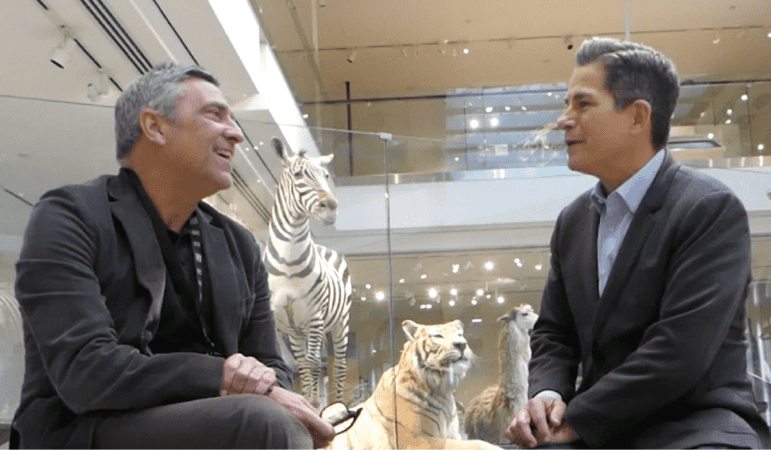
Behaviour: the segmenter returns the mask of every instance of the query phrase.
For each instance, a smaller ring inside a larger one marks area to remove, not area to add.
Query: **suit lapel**
[[[237,323],[240,318],[239,312],[236,308],[240,307],[243,293],[239,288],[245,285],[245,279],[239,279],[239,273],[234,265],[223,229],[216,225],[216,218],[213,222],[213,211],[209,210],[204,203],[200,203],[198,212],[200,221],[203,255],[208,270],[212,294],[211,298],[214,330],[215,340],[230,345],[238,345],[226,336],[221,334],[222,330],[236,330],[240,328]]]
[[[580,271],[582,274],[582,283],[584,290],[584,298],[587,300],[589,309],[594,311],[599,301],[598,286],[597,255],[597,238],[599,221],[600,217],[598,212],[593,208],[591,202],[587,200],[586,212],[579,227],[579,234],[578,245],[580,246],[579,255],[584,255],[584,260]]]
[[[627,283],[627,279],[635,266],[641,252],[656,221],[655,214],[661,207],[672,179],[679,166],[667,151],[661,167],[655,177],[639,206],[634,216],[620,248],[604,291],[595,314],[593,330],[593,341],[597,337]],[[594,253],[596,260],[596,247]]]
[[[153,336],[158,326],[165,288],[167,273],[160,247],[157,241],[150,218],[147,214],[138,196],[130,183],[125,172],[121,171],[119,175],[109,180],[107,186],[108,194],[111,200],[111,210],[113,215],[122,225],[126,233],[132,252],[136,275],[139,283],[150,292],[152,301],[145,325],[145,330],[149,330]],[[150,342],[143,332],[142,341],[143,348]]]

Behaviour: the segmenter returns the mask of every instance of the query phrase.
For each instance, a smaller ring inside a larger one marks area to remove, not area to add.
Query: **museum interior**
[[[261,249],[266,247],[273,205],[283,165],[271,142],[276,137],[292,152],[316,156],[333,154],[329,182],[338,204],[337,220],[330,226],[311,220],[311,239],[345,257],[352,287],[343,402],[354,406],[370,396],[383,372],[397,362],[406,337],[401,324],[406,319],[425,325],[461,320],[474,362],[455,394],[461,406],[499,380],[499,318],[525,303],[537,313],[550,264],[549,243],[557,216],[568,203],[596,184],[597,178],[568,170],[564,133],[556,128],[579,44],[595,35],[638,41],[662,51],[675,62],[682,82],[667,149],[684,165],[720,180],[736,193],[748,211],[752,243],[752,282],[747,302],[749,319],[748,369],[763,417],[771,424],[771,366],[771,115],[771,3],[766,0],[420,0],[7,0],[0,10],[0,59],[0,338],[0,424],[8,426],[18,405],[24,362],[21,315],[14,297],[15,265],[32,208],[46,190],[116,172],[113,110],[117,98],[131,81],[164,59],[202,66],[215,74],[245,138],[232,160],[233,186],[205,200],[252,231]],[[324,343],[321,406],[334,401],[333,351]]]

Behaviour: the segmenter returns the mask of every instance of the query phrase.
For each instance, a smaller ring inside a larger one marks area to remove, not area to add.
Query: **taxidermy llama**
[[[327,225],[334,224],[337,214],[337,201],[331,191],[328,182],[329,173],[325,167],[332,159],[333,155],[310,158],[302,151],[297,155],[289,155],[279,139],[273,137],[272,146],[283,159],[284,169],[279,181],[269,227],[269,237],[264,257],[278,331],[286,335],[298,366],[303,395],[319,407],[321,397],[322,349],[326,334],[330,332],[334,357],[335,400],[341,400],[346,376],[346,351],[348,343],[349,317],[352,288],[346,261],[336,252],[313,242],[310,229],[310,217],[314,218]]]
[[[421,325],[409,320],[404,320],[401,325],[408,339],[403,348],[398,364],[383,373],[373,394],[364,403],[360,413],[350,429],[336,436],[328,448],[336,450],[351,449],[486,449],[490,450],[499,448],[482,440],[462,441],[454,396],[455,389],[465,376],[470,365],[473,355],[463,334],[463,324],[458,320],[438,325]]]
[[[529,333],[533,328],[538,316],[529,304],[523,304],[514,308],[507,314],[497,319],[504,324],[499,340],[499,357],[500,373],[498,385],[488,386],[481,394],[473,398],[466,409],[465,430],[470,439],[480,439],[493,443],[509,442],[505,435],[506,429],[516,413],[527,402],[528,380],[528,366],[531,354]]]

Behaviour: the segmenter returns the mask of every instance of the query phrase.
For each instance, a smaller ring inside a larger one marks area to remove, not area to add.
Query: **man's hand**
[[[319,412],[306,398],[301,395],[276,386],[268,396],[271,399],[275,401],[285,408],[306,427],[313,440],[315,449],[326,447],[336,435],[331,424],[321,418]]]
[[[529,448],[547,443],[568,443],[576,440],[576,435],[568,424],[562,422],[566,407],[565,403],[557,399],[545,397],[546,398],[534,398],[528,401],[515,416],[506,431],[506,436],[515,444],[522,448]]]
[[[272,386],[276,385],[276,378],[275,371],[254,358],[245,356],[239,353],[235,353],[227,358],[224,363],[223,374],[221,385],[221,395],[252,394],[262,395]]]

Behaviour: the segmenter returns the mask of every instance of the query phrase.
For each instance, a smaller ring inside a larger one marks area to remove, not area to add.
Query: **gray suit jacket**
[[[598,294],[597,255],[598,214],[592,207],[588,191],[561,211],[551,241],[551,268],[543,295],[540,316],[532,335],[532,357],[530,365],[530,396],[547,389],[558,391],[568,404],[565,419],[590,447],[645,448],[688,447],[707,442],[759,447],[758,437],[748,423],[762,424],[746,372],[745,302],[751,277],[750,236],[746,211],[736,196],[718,181],[681,166],[668,155],[632,220],[601,298]],[[580,387],[575,388],[580,363]]]
[[[123,171],[117,176],[103,176],[85,184],[62,187],[46,193],[34,208],[26,230],[17,270],[16,293],[23,315],[26,367],[21,401],[13,422],[16,442],[25,447],[88,447],[91,443],[91,430],[95,419],[105,411],[137,409],[219,395],[224,358],[196,353],[152,354],[148,344],[157,332],[168,275],[151,221]],[[200,202],[202,245],[211,278],[213,309],[213,340],[225,356],[238,352],[255,357],[274,369],[280,384],[291,388],[290,374],[279,353],[266,275],[254,238],[245,228]]]

